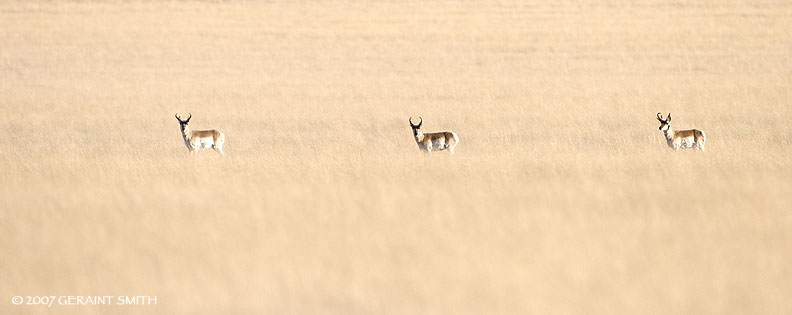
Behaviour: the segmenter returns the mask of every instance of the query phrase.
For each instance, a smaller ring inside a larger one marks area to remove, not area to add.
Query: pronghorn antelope
[[[413,124],[410,116],[409,122],[419,149],[428,152],[448,149],[452,155],[455,147],[459,141],[457,135],[452,132],[445,132],[425,133],[421,132],[422,118],[420,117],[420,121],[417,125]]]
[[[657,118],[661,124],[659,130],[663,131],[665,137],[668,145],[675,150],[682,148],[690,148],[694,147],[703,151],[706,140],[706,136],[703,131],[696,129],[675,131],[670,128],[671,115],[670,112],[665,119],[662,117],[661,113],[657,113]]]
[[[201,149],[213,148],[218,151],[222,155],[224,154],[222,148],[225,138],[223,133],[217,130],[191,130],[188,124],[191,118],[191,114],[186,120],[182,120],[176,113],[175,117],[179,122],[182,135],[186,145],[192,154]]]

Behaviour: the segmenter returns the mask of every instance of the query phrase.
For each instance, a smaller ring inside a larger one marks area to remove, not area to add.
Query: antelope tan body
[[[217,150],[222,156],[224,153],[222,148],[225,138],[224,134],[217,130],[192,130],[188,125],[191,115],[185,120],[181,120],[179,116],[175,115],[178,121],[179,119],[181,132],[186,145],[192,154],[202,149],[207,149],[211,148]]]
[[[661,125],[659,129],[664,133],[668,146],[676,150],[688,148],[695,148],[703,151],[706,140],[706,134],[702,131],[697,129],[674,131],[670,126],[671,117],[669,113],[665,120],[659,112],[656,117],[660,121]]]
[[[447,150],[453,155],[455,147],[459,141],[457,135],[452,132],[445,132],[425,133],[421,132],[420,128],[422,124],[422,117],[419,124],[415,125],[409,120],[411,126],[413,131],[414,137],[419,149],[427,152]]]

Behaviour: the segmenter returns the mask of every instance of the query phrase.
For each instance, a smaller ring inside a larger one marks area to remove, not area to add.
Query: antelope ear
[[[666,120],[668,122],[672,121],[671,120],[671,113],[669,113]]]

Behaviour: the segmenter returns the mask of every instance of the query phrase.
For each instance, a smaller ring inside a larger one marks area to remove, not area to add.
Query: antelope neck
[[[191,130],[188,125],[183,125],[182,130],[183,135],[186,136],[190,135]]]
[[[416,140],[421,141],[423,140],[424,136],[422,132],[418,129],[413,129]]]
[[[672,130],[670,126],[667,127],[669,128],[664,129],[663,132],[665,137],[669,140],[673,140],[674,135],[674,131]]]

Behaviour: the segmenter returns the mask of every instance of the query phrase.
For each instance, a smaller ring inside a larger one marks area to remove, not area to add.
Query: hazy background
[[[792,95],[792,4],[788,1],[510,1],[276,2],[1,1],[0,15],[0,313],[293,314],[777,314],[792,313]],[[16,295],[157,295],[157,306],[12,306]],[[217,128],[226,134],[225,158],[210,150],[190,157],[173,114],[191,112],[193,129]],[[455,131],[461,139],[454,156],[419,153],[406,119],[422,115],[424,131]],[[670,150],[664,141],[655,114],[672,112],[672,128],[705,130],[708,139],[705,152]]]

